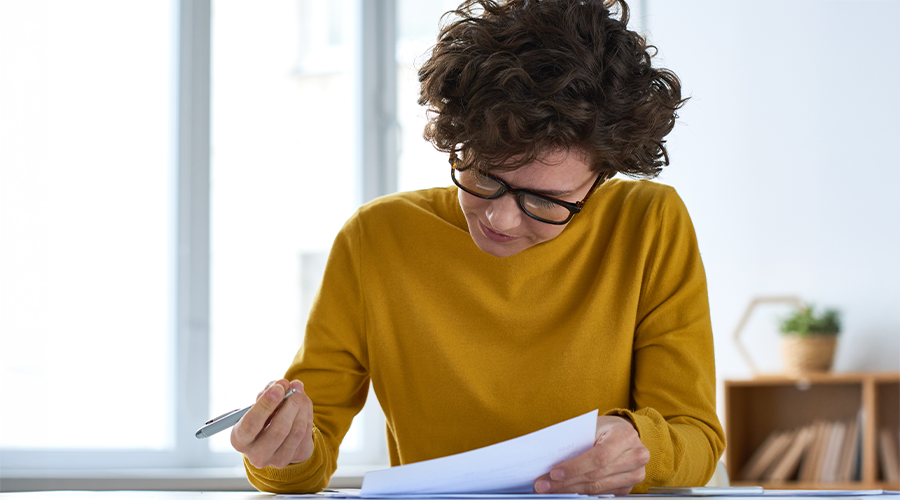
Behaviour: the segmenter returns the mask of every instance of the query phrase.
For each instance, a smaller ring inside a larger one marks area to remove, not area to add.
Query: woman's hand
[[[234,448],[245,455],[253,466],[259,468],[271,466],[281,469],[290,464],[303,462],[311,456],[313,451],[313,404],[305,392],[303,385],[299,380],[289,381],[282,379],[271,383],[258,394],[256,403],[231,430],[231,443]],[[285,394],[291,387],[296,392],[282,402]]]
[[[596,439],[592,448],[579,456],[555,465],[549,473],[538,478],[535,482],[534,491],[538,493],[577,493],[590,495],[605,494],[623,495],[630,493],[633,486],[643,481],[645,474],[645,465],[649,462],[650,454],[640,441],[638,433],[629,420],[616,416],[599,416],[597,422]]]

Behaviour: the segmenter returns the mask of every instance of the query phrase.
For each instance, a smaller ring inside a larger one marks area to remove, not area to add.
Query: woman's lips
[[[479,220],[479,224],[483,234],[488,238],[496,242],[507,242],[512,241],[517,239],[517,237],[509,236],[501,234],[491,230],[484,224]]]

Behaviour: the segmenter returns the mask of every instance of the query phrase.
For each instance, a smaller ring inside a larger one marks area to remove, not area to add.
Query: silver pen
[[[208,438],[215,434],[233,426],[240,420],[242,416],[248,412],[254,405],[251,405],[242,409],[238,409],[231,411],[207,421],[201,428],[197,430],[195,434],[196,438],[201,439]],[[294,389],[290,389],[285,395],[282,401],[286,400],[290,396],[295,392]]]

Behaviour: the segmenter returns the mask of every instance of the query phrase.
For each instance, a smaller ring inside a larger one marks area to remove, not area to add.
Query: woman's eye
[[[534,208],[543,209],[552,209],[559,206],[558,204],[545,200],[541,198],[533,197],[528,197],[528,204]]]
[[[480,172],[476,170],[471,173],[473,179],[477,187],[484,189],[491,190],[495,190],[498,186],[497,182]]]

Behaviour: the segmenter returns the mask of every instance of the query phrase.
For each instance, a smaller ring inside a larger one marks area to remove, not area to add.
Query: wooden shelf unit
[[[768,376],[747,380],[724,381],[726,447],[725,460],[732,486],[760,485],[769,488],[830,489],[873,489],[900,490],[900,482],[889,483],[882,476],[878,448],[878,429],[885,427],[900,429],[900,373],[847,373],[813,374],[803,377]],[[753,453],[772,431],[792,429],[811,424],[814,420],[849,421],[855,417],[863,407],[863,424],[861,480],[847,483],[771,482],[748,482],[740,480],[740,471]]]

